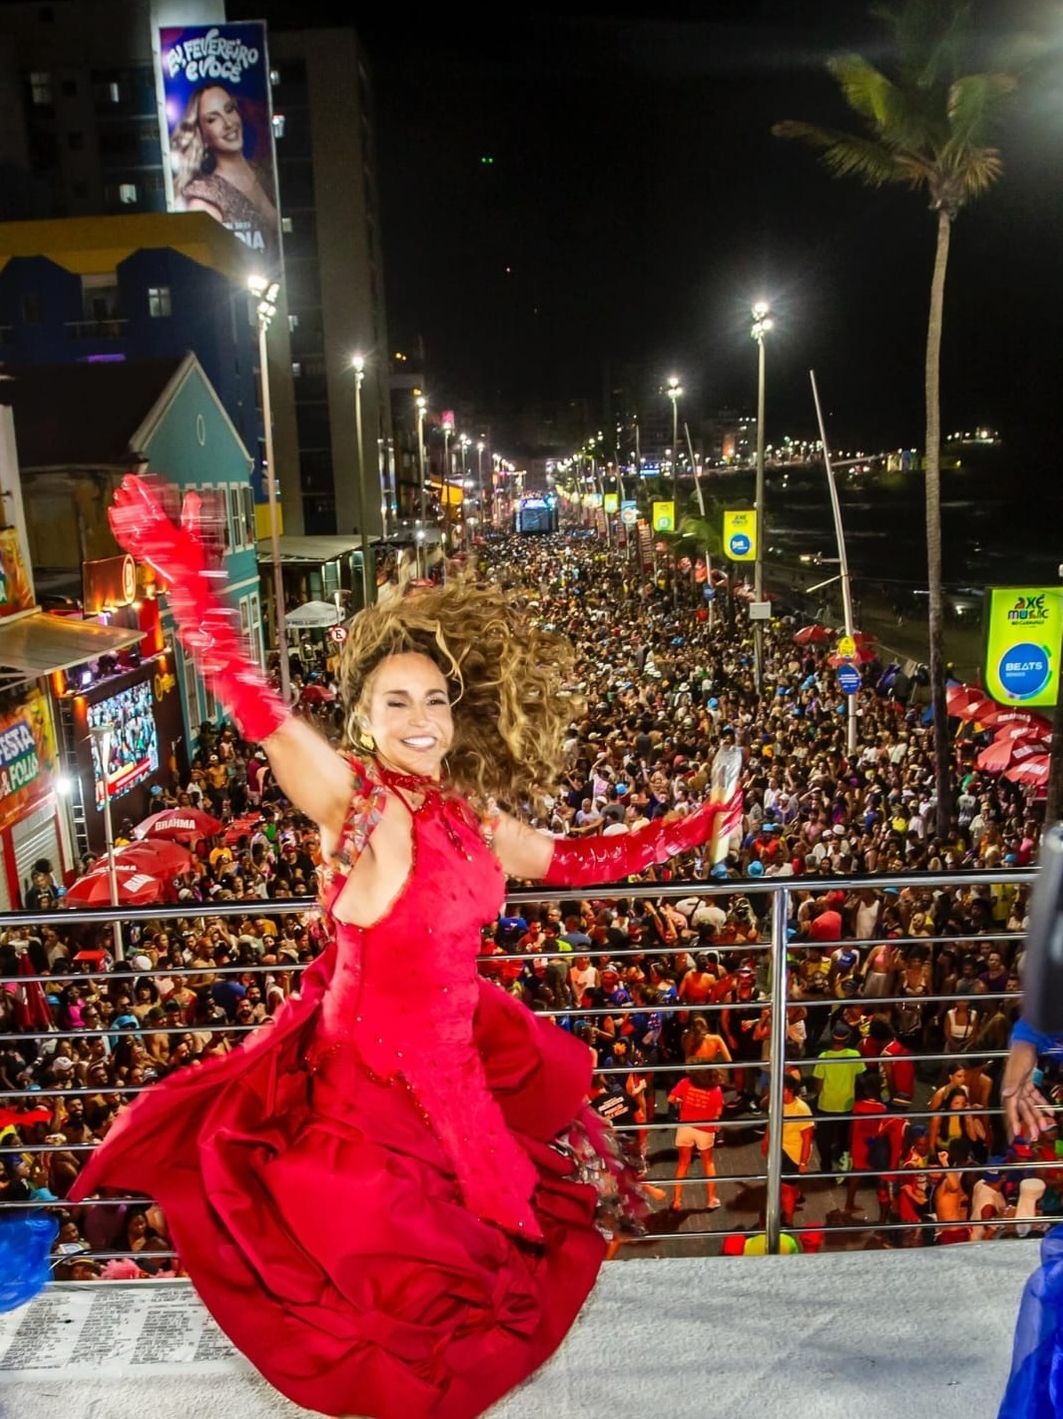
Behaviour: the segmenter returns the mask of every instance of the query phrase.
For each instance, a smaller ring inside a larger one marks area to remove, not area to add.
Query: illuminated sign
[[[1035,708],[1055,707],[1059,692],[1059,659],[1063,621],[1063,587],[992,587],[986,593],[986,642],[984,679],[987,692],[997,703]]]
[[[725,555],[732,561],[752,561],[756,559],[757,551],[757,515],[755,509],[723,511],[723,543]]]
[[[84,616],[92,616],[109,609],[131,604],[136,598],[136,565],[132,556],[124,555],[89,561],[82,564],[83,591],[82,598]]]
[[[606,514],[617,514],[619,507],[619,495],[614,492],[607,492],[604,496],[604,510]]]
[[[652,510],[652,523],[654,532],[671,532],[675,530],[675,505],[673,500],[653,501]]]
[[[0,528],[0,618],[30,609],[34,604],[34,597],[22,558],[16,528]]]
[[[159,31],[160,70],[156,78],[163,121],[162,142],[168,207],[172,212],[203,210],[237,236],[252,253],[262,274],[279,272],[281,255],[270,75],[265,25],[261,22],[166,27]]]

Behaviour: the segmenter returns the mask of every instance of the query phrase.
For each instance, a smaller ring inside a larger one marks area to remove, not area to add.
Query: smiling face
[[[221,86],[212,86],[205,89],[200,97],[198,116],[201,135],[205,148],[225,157],[242,154],[243,146],[242,120],[236,100]]]
[[[378,754],[387,765],[402,772],[435,778],[440,778],[442,762],[453,741],[454,729],[448,686],[443,674],[429,657],[415,652],[387,656],[377,667],[368,684],[363,720],[375,743]]]

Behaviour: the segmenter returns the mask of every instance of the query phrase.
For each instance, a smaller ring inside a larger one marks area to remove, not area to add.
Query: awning
[[[341,558],[360,551],[361,543],[360,535],[352,534],[345,536],[284,534],[279,537],[280,561],[284,564],[320,564]],[[270,562],[272,558],[272,539],[264,538],[257,542],[257,557],[259,562]],[[371,547],[381,540],[371,533],[368,538]]]
[[[16,673],[21,677],[36,677],[94,660],[105,654],[114,654],[140,642],[145,632],[127,627],[109,627],[93,622],[35,612],[7,624],[0,621],[0,678],[11,679]]]
[[[286,612],[286,625],[303,628],[324,628],[334,626],[344,618],[335,604],[313,600],[292,611]]]

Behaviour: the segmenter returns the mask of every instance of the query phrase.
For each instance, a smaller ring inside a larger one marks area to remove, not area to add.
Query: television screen
[[[87,707],[87,724],[91,728],[110,722],[113,726],[109,747],[109,760],[106,769],[111,799],[119,797],[159,768],[158,740],[153,707],[153,690],[149,678]],[[97,809],[103,807],[103,774],[99,760],[96,739],[91,739]]]

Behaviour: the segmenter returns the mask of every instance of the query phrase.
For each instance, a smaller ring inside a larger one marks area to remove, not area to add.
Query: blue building
[[[262,477],[264,438],[258,387],[257,331],[247,285],[246,253],[240,242],[204,212],[168,215],[149,214],[0,224],[0,364],[11,370],[29,365],[178,359],[192,352],[252,459],[255,502],[264,506],[267,499]]]

